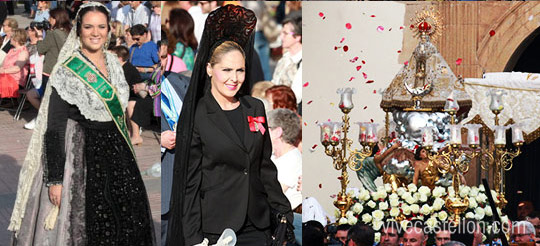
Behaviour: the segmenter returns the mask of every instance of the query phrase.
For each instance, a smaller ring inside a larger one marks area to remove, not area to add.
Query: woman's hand
[[[161,133],[161,146],[162,146],[170,150],[176,147],[175,146],[176,133],[172,131],[168,130]]]
[[[49,187],[49,198],[52,204],[56,206],[60,207],[61,200],[62,186],[61,184],[57,185],[53,185]]]

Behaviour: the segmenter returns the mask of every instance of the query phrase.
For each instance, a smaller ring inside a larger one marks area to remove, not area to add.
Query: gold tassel
[[[57,218],[59,211],[59,207],[55,205],[49,213],[45,220],[45,230],[52,230],[54,227],[56,223]]]

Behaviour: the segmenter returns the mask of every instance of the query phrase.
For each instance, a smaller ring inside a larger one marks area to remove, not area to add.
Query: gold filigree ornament
[[[442,18],[440,12],[435,10],[433,6],[428,9],[422,8],[421,12],[415,11],[416,17],[410,19],[412,28],[413,36],[417,38],[421,38],[422,33],[426,33],[432,41],[434,41],[441,36],[443,31],[444,27],[442,23]]]

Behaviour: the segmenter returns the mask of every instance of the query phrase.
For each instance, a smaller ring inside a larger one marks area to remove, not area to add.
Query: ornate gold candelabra
[[[496,190],[498,201],[497,206],[502,209],[506,206],[508,202],[505,197],[505,183],[504,172],[511,170],[513,163],[513,159],[521,154],[521,148],[523,145],[523,138],[520,126],[515,124],[512,128],[512,141],[516,149],[515,151],[509,150],[505,148],[506,144],[506,139],[505,137],[507,128],[499,125],[499,120],[498,115],[502,110],[502,106],[498,109],[492,109],[492,111],[495,115],[495,140],[492,148],[481,151],[489,157],[489,161],[481,163],[481,168],[488,171],[491,166],[493,174],[492,186]]]
[[[451,173],[453,178],[453,186],[455,194],[459,194],[459,189],[461,182],[461,175],[469,170],[470,162],[480,157],[484,161],[480,164],[483,169],[488,170],[491,166],[493,173],[493,185],[497,194],[498,202],[497,206],[502,209],[506,206],[504,171],[509,171],[512,167],[512,160],[522,153],[520,149],[524,142],[520,124],[515,124],[511,126],[512,130],[512,142],[517,149],[513,151],[505,149],[506,141],[506,131],[509,127],[499,125],[499,120],[498,115],[503,108],[501,101],[502,92],[496,91],[492,93],[492,100],[490,108],[495,115],[494,143],[492,148],[489,147],[485,148],[480,147],[479,136],[478,130],[482,126],[478,124],[470,124],[462,126],[468,129],[467,140],[469,149],[461,148],[461,125],[456,125],[455,118],[456,113],[459,107],[453,100],[449,100],[451,104],[445,106],[445,112],[449,113],[451,117],[450,124],[450,139],[449,144],[440,151],[435,153],[428,151],[428,160],[435,165],[442,174]],[[446,206],[453,214],[455,221],[459,221],[460,214],[465,211],[468,205],[468,200],[455,195],[454,197],[448,197],[446,201]],[[432,129],[425,128],[423,134],[423,145],[427,150],[431,150],[433,144]]]
[[[344,218],[346,213],[354,203],[351,197],[347,194],[346,190],[349,183],[348,167],[355,171],[362,169],[362,161],[372,154],[373,147],[377,144],[376,133],[376,124],[364,123],[360,123],[360,141],[362,148],[353,150],[351,147],[353,140],[348,137],[350,125],[350,119],[349,114],[354,106],[352,102],[352,96],[355,92],[355,89],[347,88],[337,90],[341,97],[339,107],[344,115],[342,117],[342,122],[328,122],[320,124],[321,130],[321,142],[325,149],[325,154],[332,157],[334,169],[341,170],[340,182],[341,184],[341,190],[338,194],[334,205],[341,211],[341,218]],[[355,164],[360,162],[360,165]],[[346,154],[348,150],[350,153]]]

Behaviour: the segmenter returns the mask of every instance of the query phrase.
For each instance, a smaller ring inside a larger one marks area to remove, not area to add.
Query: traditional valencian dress
[[[14,234],[14,245],[154,245],[153,225],[147,195],[142,178],[135,159],[135,153],[129,140],[124,114],[129,96],[129,87],[125,79],[122,67],[114,54],[105,51],[105,62],[109,77],[104,76],[89,59],[81,53],[76,35],[76,30],[72,30],[60,54],[58,63],[53,70],[40,110],[25,162],[21,171],[16,201],[9,228]],[[48,191],[49,185],[63,184],[61,203],[59,208],[50,203]],[[87,5],[103,5],[96,3],[91,3]]]

